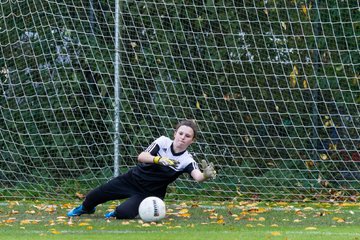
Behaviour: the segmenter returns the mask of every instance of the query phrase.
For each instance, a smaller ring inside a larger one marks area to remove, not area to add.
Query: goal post
[[[205,158],[216,165],[218,179],[199,184],[184,176],[171,185],[168,196],[178,199],[205,199],[209,200],[232,199],[341,201],[357,199],[360,188],[360,167],[359,142],[360,64],[359,51],[360,7],[357,1],[262,0],[254,1],[182,0],[142,1],[124,0],[80,1],[0,0],[0,199],[32,198],[41,199],[68,199],[84,193],[137,165],[136,156],[160,135],[172,136],[174,125],[184,118],[195,119],[200,128],[199,137],[190,150],[198,162]]]

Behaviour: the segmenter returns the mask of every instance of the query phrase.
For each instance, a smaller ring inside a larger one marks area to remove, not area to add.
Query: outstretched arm
[[[198,169],[194,169],[191,173],[191,175],[195,181],[200,182],[202,182],[210,178],[215,178],[216,176],[216,171],[215,171],[213,163],[208,164],[205,160],[202,160],[202,166],[203,172],[202,172]]]
[[[142,163],[153,163],[154,156],[149,152],[143,151],[145,152],[141,152],[138,156],[138,161]]]

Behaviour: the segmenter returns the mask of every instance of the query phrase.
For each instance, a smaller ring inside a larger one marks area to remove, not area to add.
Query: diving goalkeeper
[[[189,173],[195,181],[200,182],[216,177],[216,172],[212,163],[208,164],[204,159],[202,162],[202,172],[187,149],[195,140],[198,131],[196,123],[191,120],[183,120],[176,125],[174,133],[173,140],[164,136],[158,138],[144,151],[138,155],[139,164],[126,173],[115,178],[89,192],[81,205],[73,209],[66,214],[69,217],[79,216],[83,214],[91,214],[95,212],[97,205],[104,203],[108,201],[126,199],[126,200],[116,207],[115,211],[109,212],[105,214],[105,218],[109,218],[114,217],[118,219],[134,219],[138,214],[138,208],[143,199],[150,196],[155,196],[164,199],[168,185],[177,179],[182,173]]]

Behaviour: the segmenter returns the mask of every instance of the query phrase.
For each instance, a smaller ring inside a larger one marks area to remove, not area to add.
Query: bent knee
[[[118,209],[118,207],[115,211],[115,215],[117,219],[133,219],[137,217],[138,213],[138,211],[131,211],[122,209]]]

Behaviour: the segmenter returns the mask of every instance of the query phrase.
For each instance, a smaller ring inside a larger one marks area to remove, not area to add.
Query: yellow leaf
[[[292,72],[290,74],[290,86],[292,87],[296,87],[297,81],[297,77],[296,77],[298,74],[298,70],[296,66],[294,66]]]
[[[188,213],[189,210],[187,209],[182,209],[179,211],[179,215],[180,214]]]
[[[51,233],[54,234],[60,234],[60,232],[55,229],[51,229]]]
[[[225,222],[223,218],[217,220],[217,224],[224,224]]]
[[[337,144],[329,144],[329,150],[337,150]]]
[[[324,125],[326,127],[330,127],[334,126],[334,124],[332,120],[329,120],[325,122]]]
[[[236,206],[233,204],[228,204],[227,207],[228,209],[232,209]]]
[[[282,234],[279,232],[271,232],[271,235],[274,236],[280,236]]]
[[[323,160],[327,160],[328,158],[327,154],[320,154],[320,158]]]
[[[46,207],[45,211],[48,212],[55,212],[57,207],[56,205],[50,205],[46,206]]]
[[[186,213],[182,214],[178,214],[179,217],[189,218],[191,215],[190,213]]]
[[[316,230],[318,228],[314,227],[309,227],[305,228],[305,230]]]
[[[200,102],[198,100],[196,103],[196,107],[197,109],[201,109],[200,104]]]
[[[248,210],[248,212],[253,213],[263,213],[268,211],[266,209],[261,207],[260,208],[254,207],[256,208],[252,208]]]
[[[281,25],[284,30],[288,29],[287,28],[286,23],[285,22],[281,22]]]
[[[306,79],[304,80],[303,81],[303,87],[304,89],[308,89],[308,83]]]
[[[306,5],[303,4],[301,7],[302,11],[305,16],[307,16],[307,10],[308,12]]]
[[[20,221],[20,225],[29,224],[34,223],[32,224],[36,224],[40,221],[36,220],[31,220],[28,219]]]
[[[331,219],[339,223],[345,222],[346,221],[342,218],[336,217],[334,217]]]
[[[90,224],[88,223],[79,223],[79,226],[88,226]]]

